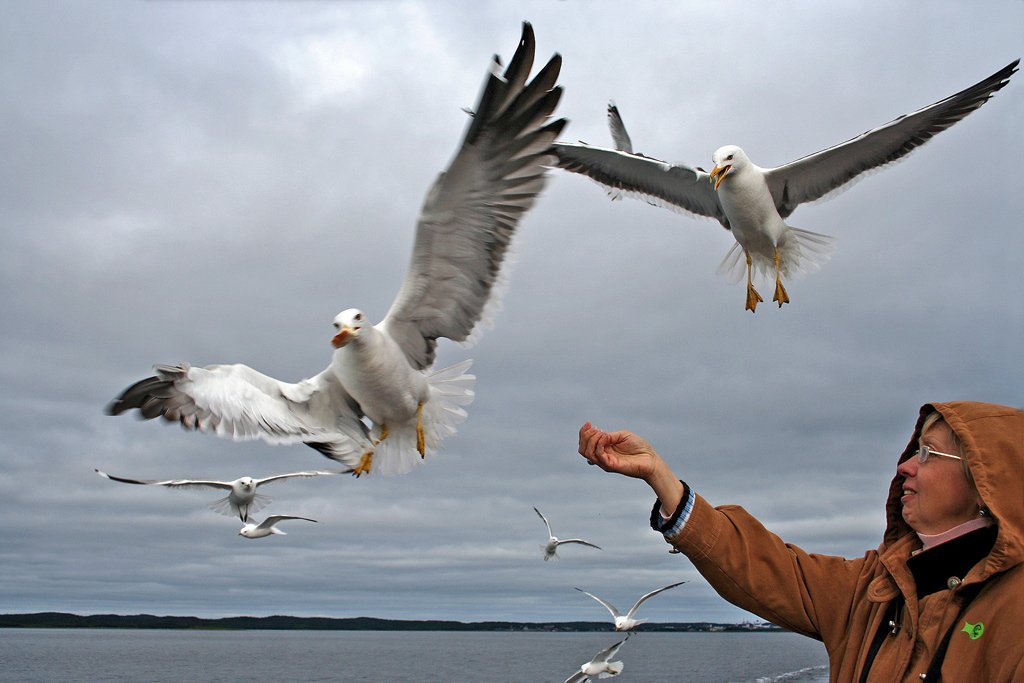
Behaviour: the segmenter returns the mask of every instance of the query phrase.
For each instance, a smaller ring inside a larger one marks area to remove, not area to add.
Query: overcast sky
[[[242,362],[288,382],[320,372],[330,360],[331,320],[343,308],[358,307],[379,321],[399,289],[425,189],[454,153],[493,53],[511,57],[526,19],[536,28],[538,65],[561,52],[565,139],[609,145],[604,106],[614,98],[641,153],[707,168],[717,146],[737,143],[760,166],[776,166],[853,136],[974,84],[1024,53],[1023,2],[633,3],[569,2],[267,2],[3,3],[0,7],[0,469],[0,612],[154,613],[210,616],[282,614],[417,619],[601,620],[609,615],[574,585],[627,607],[643,593],[676,580],[691,582],[645,604],[642,615],[656,621],[737,620],[751,616],[727,604],[646,525],[653,498],[644,484],[587,468],[575,449],[582,422],[641,432],[710,502],[742,504],[785,539],[810,551],[855,557],[880,543],[887,487],[922,402],[961,399],[1023,404],[1024,217],[1024,78],[1019,74],[985,106],[908,157],[827,201],[797,209],[789,223],[839,238],[833,259],[816,274],[787,284],[792,304],[745,312],[743,289],[715,273],[733,240],[719,225],[629,200],[613,203],[587,178],[557,172],[519,228],[510,285],[495,323],[472,349],[441,340],[439,365],[473,357],[477,396],[458,434],[420,468],[398,477],[324,477],[269,485],[267,514],[298,514],[320,521],[287,525],[288,536],[251,541],[236,535],[241,523],[206,509],[218,493],[122,485],[96,477],[93,468],[136,478],[236,478],[331,465],[312,448],[231,442],[158,422],[104,415],[106,403],[158,363]],[[545,531],[532,506],[547,514],[557,536],[583,536],[604,549],[565,548],[558,563],[540,559]]]

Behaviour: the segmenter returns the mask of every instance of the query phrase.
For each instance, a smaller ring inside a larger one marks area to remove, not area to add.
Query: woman
[[[679,479],[646,440],[629,432],[604,432],[587,423],[579,431],[579,453],[606,471],[643,479],[658,496],[650,523],[679,551],[687,555],[701,574],[725,599],[779,626],[823,641],[830,657],[830,682],[948,681],[1024,682],[1024,411],[1010,407],[974,402],[925,404],[910,442],[901,455],[886,506],[887,526],[881,546],[856,559],[810,554],[779,539],[742,508],[733,505],[714,508]]]

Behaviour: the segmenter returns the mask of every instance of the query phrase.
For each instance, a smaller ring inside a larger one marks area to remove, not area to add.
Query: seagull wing
[[[537,514],[544,522],[546,526],[549,538],[553,536],[552,535],[550,525],[548,521],[544,515],[535,507],[533,508]]]
[[[272,515],[264,519],[257,527],[261,529],[268,529],[281,521],[298,519],[313,522],[317,522],[317,520],[300,516],[284,515]]]
[[[661,592],[675,587],[687,582],[682,581],[654,590],[642,596],[633,606],[629,611],[627,615],[628,618],[633,618],[639,608],[645,601]]]
[[[617,617],[621,616],[618,610],[614,606],[602,599],[592,594],[577,587],[575,589],[589,596],[598,602],[602,605],[611,613],[613,617]]]
[[[535,42],[532,27],[525,22],[519,46],[503,75],[497,72],[497,56],[462,142],[451,163],[430,188],[419,216],[411,261],[399,293],[379,326],[399,344],[413,367],[423,369],[433,364],[437,337],[466,342],[480,321],[486,321],[501,295],[496,288],[509,244],[521,218],[533,205],[546,182],[546,167],[553,163],[549,148],[566,123],[564,118],[549,122],[563,90],[555,85],[562,59],[557,53],[530,83],[526,81],[533,64]]]
[[[703,217],[714,218],[728,230],[730,225],[706,172],[683,165],[675,165],[637,153],[597,147],[582,143],[556,143],[553,148],[557,158],[557,165],[564,170],[584,175],[610,190],[644,200],[654,205]]]
[[[780,215],[784,218],[790,215],[799,204],[825,198],[839,191],[866,172],[879,169],[904,157],[939,133],[950,127],[980,107],[997,91],[1004,87],[1017,69],[1018,59],[982,81],[938,102],[903,116],[840,144],[801,158],[783,166],[765,170],[766,178]]]
[[[565,680],[564,683],[587,683],[590,679],[587,674],[583,673],[582,670],[575,673]]]
[[[147,485],[159,485],[167,487],[180,488],[212,488],[230,490],[232,489],[232,483],[214,480],[196,480],[186,479],[152,480],[147,479],[141,480],[114,476],[100,470],[96,469],[97,474],[108,479],[115,481],[132,484]]]
[[[313,477],[323,475],[332,475],[343,474],[353,472],[351,468],[335,470],[313,470],[274,475],[259,479],[254,480],[255,487],[272,482],[290,478],[307,477]]]
[[[306,443],[327,456],[350,465],[356,464],[360,455],[372,447],[358,407],[329,369],[312,378],[293,384],[282,382],[242,364],[214,365],[198,368],[183,364],[178,366],[154,365],[156,375],[140,381],[129,387],[107,407],[107,412],[113,416],[137,408],[144,420],[160,416],[169,421],[178,421],[185,427],[240,441],[259,439],[272,443]]]
[[[614,102],[609,102],[607,110],[608,123],[611,135],[616,149],[632,154],[633,150],[631,139],[626,129],[618,109]]]
[[[574,544],[579,544],[587,546],[598,549],[602,549],[600,547],[587,541],[580,539],[562,539],[557,542],[559,546],[560,545],[571,543]]]
[[[593,662],[607,662],[617,655],[618,652],[622,645],[629,639],[629,634],[626,637],[605,649],[601,651],[594,657]]]

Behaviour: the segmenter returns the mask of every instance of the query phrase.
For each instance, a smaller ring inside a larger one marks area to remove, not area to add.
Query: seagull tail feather
[[[429,400],[423,405],[423,426],[427,456],[436,451],[444,439],[456,433],[456,427],[468,417],[464,407],[473,401],[475,376],[467,373],[473,361],[468,359],[454,365],[431,372],[427,376],[429,388]],[[384,476],[405,473],[423,461],[416,448],[415,421],[408,425],[389,425],[389,436],[376,446],[373,473]]]
[[[835,249],[836,238],[791,226],[787,226],[779,242],[780,258],[780,274],[785,278],[800,277],[820,270],[821,266],[830,259]],[[728,278],[731,283],[735,284],[743,281],[746,276],[746,263],[744,250],[738,243],[734,243],[723,259],[717,271]],[[759,279],[775,279],[775,266],[773,258],[756,253],[751,253],[753,275]]]
[[[794,227],[788,226],[780,243],[780,270],[782,275],[789,278],[803,276],[820,270],[821,266],[830,259],[835,249],[836,238]],[[774,264],[770,264],[766,272],[774,275]]]
[[[734,242],[732,246],[726,254],[718,268],[717,273],[726,277],[732,284],[736,284],[742,281],[746,274],[746,267],[744,251],[738,242]]]

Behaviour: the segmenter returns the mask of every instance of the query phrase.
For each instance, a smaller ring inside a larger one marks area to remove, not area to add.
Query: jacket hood
[[[981,499],[998,524],[997,538],[982,570],[983,577],[1008,569],[1024,561],[1024,411],[1008,406],[977,402],[926,403],[921,409],[912,437],[897,461],[901,464],[917,450],[922,425],[926,416],[938,411],[959,439]],[[896,474],[892,481],[886,506],[887,525],[882,546],[890,546],[898,539],[913,531],[902,518],[900,501],[903,477]]]

